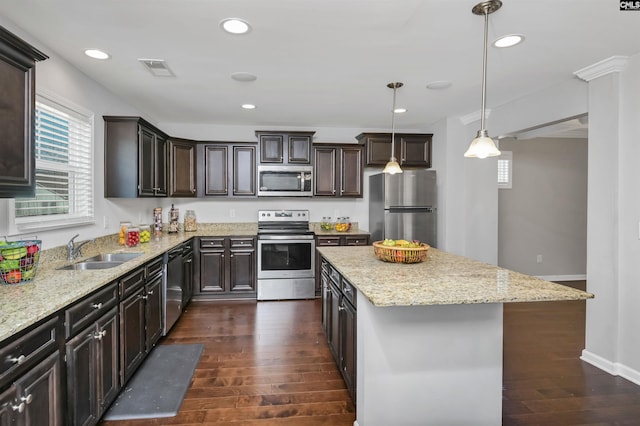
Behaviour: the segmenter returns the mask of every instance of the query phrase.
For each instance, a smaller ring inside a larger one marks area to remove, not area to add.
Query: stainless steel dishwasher
[[[166,335],[181,315],[182,311],[182,303],[183,269],[183,250],[181,246],[165,253],[164,257],[165,271],[163,283],[164,300],[163,311],[164,324],[163,329],[163,335]]]

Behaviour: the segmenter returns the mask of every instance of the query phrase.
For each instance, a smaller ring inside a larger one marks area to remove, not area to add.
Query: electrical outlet
[[[109,225],[109,220],[108,216],[104,216],[103,219],[103,223],[104,229],[108,229]]]
[[[229,216],[232,218],[236,216],[236,210],[234,209],[230,209],[229,212]]]
[[[537,263],[542,263],[543,261],[543,256],[540,254],[538,254],[536,259],[537,261]]]

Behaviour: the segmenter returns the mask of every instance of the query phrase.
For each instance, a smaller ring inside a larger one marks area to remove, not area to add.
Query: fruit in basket
[[[32,244],[31,244],[26,247],[27,251],[27,254],[32,255],[36,253],[40,250],[38,244],[34,243]]]
[[[4,258],[0,263],[0,271],[4,272],[8,272],[17,269],[19,269],[20,265],[20,261],[18,259],[12,260]]]
[[[382,245],[390,247],[392,247],[396,245],[396,241],[391,239],[384,239],[384,242],[383,240]]]
[[[14,270],[7,272],[4,276],[6,282],[10,284],[15,284],[20,282],[22,278],[22,274],[20,270]]]
[[[422,247],[422,243],[420,241],[416,240],[409,241],[400,239],[399,240],[385,239],[382,243],[382,245],[389,247],[412,248],[417,248]]]
[[[2,255],[4,259],[12,260],[16,260],[26,256],[28,250],[24,247],[18,247],[16,248],[10,248],[2,249]]]

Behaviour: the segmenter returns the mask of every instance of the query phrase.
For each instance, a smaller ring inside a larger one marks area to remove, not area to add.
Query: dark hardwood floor
[[[314,425],[351,426],[355,418],[354,408],[328,348],[321,326],[321,300],[273,302],[209,302],[191,303],[183,316],[162,344],[204,342],[205,349],[178,417],[173,418],[133,421],[103,422],[102,426],[211,424],[235,426],[290,425],[310,426]],[[503,425],[640,425],[640,387],[618,377],[613,377],[579,360],[580,352],[584,346],[585,301],[512,304],[504,304],[504,370]],[[569,283],[579,288],[584,282]]]

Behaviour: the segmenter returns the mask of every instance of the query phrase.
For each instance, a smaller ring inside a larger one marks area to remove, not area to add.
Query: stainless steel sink
[[[83,262],[91,262],[98,261],[105,262],[103,261],[110,262],[125,262],[129,260],[133,259],[143,254],[144,253],[132,252],[130,253],[105,253],[94,256],[87,259]]]
[[[124,263],[124,261],[91,261],[87,260],[82,262],[77,263],[58,268],[60,270],[92,270],[107,269],[115,267],[120,265]]]

